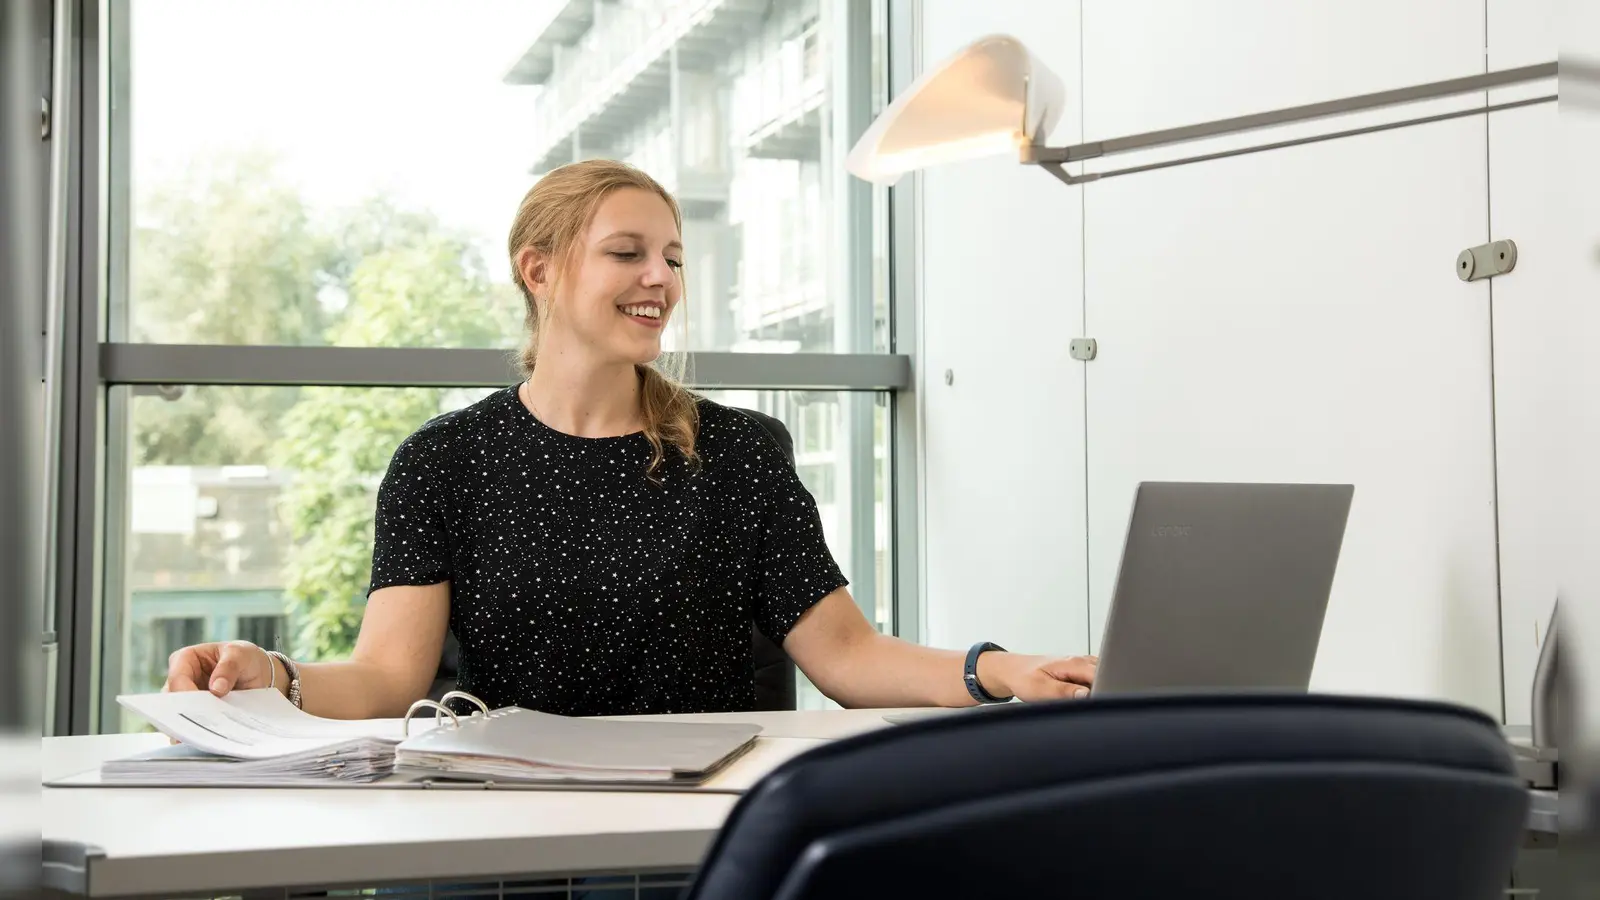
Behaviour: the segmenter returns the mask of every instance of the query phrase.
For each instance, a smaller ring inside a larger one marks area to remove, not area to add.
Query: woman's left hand
[[[1087,697],[1094,681],[1099,659],[1095,656],[1052,657],[989,652],[979,657],[978,679],[988,693],[995,696],[1012,696],[1030,702]]]

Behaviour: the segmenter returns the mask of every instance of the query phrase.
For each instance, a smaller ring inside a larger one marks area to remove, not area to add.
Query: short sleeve
[[[769,639],[780,645],[802,615],[824,597],[848,583],[827,545],[816,501],[787,460],[781,460],[765,483],[777,485],[770,489],[770,502],[766,512],[759,559],[761,579],[755,610],[756,624]]]
[[[374,545],[369,593],[393,585],[432,585],[451,579],[451,551],[441,499],[450,470],[447,457],[438,441],[414,434],[401,444],[393,456],[379,488],[374,523]]]

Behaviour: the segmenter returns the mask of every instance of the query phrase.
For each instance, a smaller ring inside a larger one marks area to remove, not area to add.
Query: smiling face
[[[572,244],[565,274],[554,281],[554,296],[543,331],[544,350],[578,351],[597,364],[626,363],[632,365],[650,363],[661,354],[663,332],[682,296],[682,244],[673,211],[661,197],[649,191],[630,187],[613,190],[600,202],[589,225]],[[531,282],[549,286],[545,261],[536,256],[526,262],[535,267]]]

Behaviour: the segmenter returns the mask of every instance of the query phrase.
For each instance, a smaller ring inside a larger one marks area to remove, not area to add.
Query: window
[[[160,688],[171,649],[199,641],[241,638],[314,660],[348,653],[360,621],[370,561],[373,493],[398,442],[433,415],[465,405],[517,377],[508,352],[522,341],[522,300],[510,283],[504,243],[518,200],[544,171],[579,158],[614,157],[640,164],[677,196],[685,219],[687,328],[667,346],[690,353],[690,385],[720,401],[772,413],[792,432],[799,476],[817,498],[827,537],[868,617],[884,632],[896,629],[893,418],[911,366],[892,346],[887,192],[850,178],[840,165],[853,137],[883,102],[887,3],[760,0],[489,0],[464,6],[412,0],[356,0],[287,9],[272,0],[108,2],[98,32],[107,44],[102,141],[85,140],[84,168],[104,165],[102,243],[82,260],[79,322],[102,349],[78,406],[97,411],[72,448],[84,465],[63,502],[103,512],[92,541],[70,551],[94,562],[93,577],[74,579],[57,603],[99,634],[93,660],[64,658],[58,731],[125,728],[115,695]]]
[[[131,438],[113,482],[127,485],[128,525],[114,540],[129,565],[113,579],[113,620],[125,622],[121,642],[107,647],[107,694],[159,690],[165,679],[167,654],[190,643],[239,638],[310,661],[343,659],[354,646],[369,581],[375,493],[396,447],[411,432],[437,414],[464,407],[489,393],[487,389],[277,387],[241,389],[218,386],[185,386],[156,392],[127,390]],[[716,402],[768,413],[783,421],[794,442],[800,478],[817,501],[827,541],[869,617],[883,631],[892,630],[891,573],[887,566],[889,512],[881,501],[889,456],[880,422],[888,413],[885,398],[876,394],[705,391]],[[862,440],[842,441],[834,421],[848,416]],[[263,421],[231,414],[245,408],[264,411]],[[812,691],[807,702],[819,706],[823,699]]]
[[[888,351],[887,300],[855,266],[884,267],[886,242],[864,227],[848,238],[872,243],[861,262],[835,236],[853,229],[849,178],[836,162],[847,145],[832,138],[832,111],[852,96],[830,81],[826,58],[844,52],[855,15],[817,24],[823,0],[623,3],[586,0],[503,0],[463,5],[353,0],[288,13],[274,0],[223,4],[176,0],[115,5],[126,18],[114,65],[129,99],[119,140],[129,257],[118,339],[152,343],[504,348],[520,339],[521,299],[510,282],[504,241],[519,199],[541,174],[572,160],[601,156],[625,159],[649,171],[679,198],[689,235],[690,326],[682,350]],[[833,305],[849,284],[870,286],[848,293],[869,329]],[[883,192],[869,192],[865,203],[882,205]]]
[[[239,617],[236,639],[245,640],[264,648],[281,649],[287,645],[284,639],[284,631],[287,618],[281,615],[253,615]]]
[[[129,673],[143,691],[159,690],[166,677],[168,656],[177,649],[205,640],[205,618],[198,617],[151,616],[130,631],[134,637],[132,652],[128,655]]]

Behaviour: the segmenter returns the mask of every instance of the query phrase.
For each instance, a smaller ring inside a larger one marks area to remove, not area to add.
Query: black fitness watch
[[[984,652],[992,650],[1006,652],[1003,648],[991,642],[980,642],[972,646],[967,653],[964,670],[964,683],[970,695],[979,703],[1001,703],[1011,701],[1013,697],[997,697],[988,693],[980,683],[977,674],[977,664],[979,656]]]

